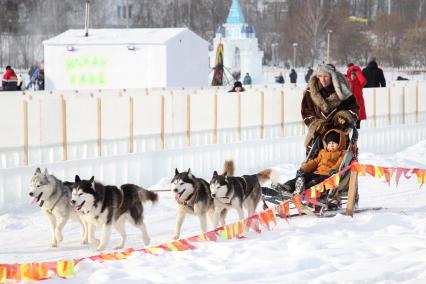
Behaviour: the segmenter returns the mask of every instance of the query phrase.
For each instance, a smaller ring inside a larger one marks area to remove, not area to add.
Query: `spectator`
[[[295,70],[296,69],[291,69],[291,73],[289,75],[290,79],[290,83],[292,83],[296,84],[297,80],[297,74]]]
[[[305,80],[307,84],[308,83],[310,78],[311,78],[312,75],[314,71],[313,70],[311,67],[309,67],[305,76]]]
[[[35,90],[44,90],[44,71],[43,64],[41,63],[36,63],[35,65],[31,66],[31,67],[28,73],[30,78],[28,83],[26,87],[26,89],[30,89],[31,88]]]
[[[246,90],[243,87],[241,82],[240,81],[236,81],[235,83],[234,81],[234,85],[233,88],[228,92],[243,92]]]
[[[361,120],[365,120],[366,118],[366,113],[364,100],[363,96],[363,92],[362,90],[365,85],[367,81],[362,72],[360,67],[358,66],[352,65],[352,66],[348,68],[347,73],[346,75],[351,86],[351,90],[354,96],[359,107],[360,107],[358,119],[356,123],[356,126],[359,130]]]
[[[4,91],[15,91],[17,90],[17,86],[18,80],[17,76],[13,69],[12,70],[11,66],[7,66],[6,69],[6,71],[2,79],[2,86]]]
[[[375,58],[372,58],[368,64],[367,67],[362,70],[362,72],[367,81],[367,83],[364,88],[381,87],[386,87],[386,81],[383,72],[383,70],[379,68]]]
[[[285,80],[284,81],[284,77],[281,71],[278,76],[275,77],[275,82],[280,84],[284,84]]]
[[[246,73],[246,74],[243,80],[243,84],[246,85],[251,85],[252,83],[252,79],[249,74],[250,73]]]

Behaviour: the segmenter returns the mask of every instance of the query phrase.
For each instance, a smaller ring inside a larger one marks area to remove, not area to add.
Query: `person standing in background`
[[[362,72],[367,81],[365,88],[384,87],[386,87],[386,82],[383,71],[381,68],[379,68],[375,58],[372,58],[368,64],[367,67],[362,70]]]
[[[280,84],[284,84],[285,80],[284,81],[284,77],[281,71],[278,76],[275,77],[275,82]]]
[[[291,69],[291,73],[289,75],[290,79],[290,83],[292,83],[296,84],[297,80],[297,74],[295,70],[296,69]]]
[[[346,74],[348,81],[349,81],[352,93],[355,97],[357,103],[360,108],[359,111],[359,115],[356,124],[357,129],[360,129],[360,126],[361,120],[365,120],[366,118],[365,102],[364,101],[362,88],[366,85],[367,81],[362,72],[360,67],[355,65],[351,65],[347,70]]]
[[[252,79],[249,74],[250,73],[246,73],[246,74],[243,80],[243,84],[246,85],[251,85],[252,83]]]
[[[309,67],[305,76],[305,80],[307,84],[308,83],[310,78],[311,78],[312,75],[314,71],[311,67]]]
[[[7,65],[6,70],[2,79],[2,87],[4,91],[16,91],[17,89],[18,83],[18,79],[16,74],[12,68],[10,67],[12,66],[8,66]]]

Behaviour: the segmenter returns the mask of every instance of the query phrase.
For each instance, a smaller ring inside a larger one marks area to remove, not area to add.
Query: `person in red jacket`
[[[355,97],[356,101],[360,108],[359,112],[359,116],[357,121],[356,124],[358,129],[360,128],[360,124],[361,120],[365,120],[366,118],[365,102],[364,101],[362,88],[366,85],[367,81],[363,74],[361,69],[359,66],[353,65],[348,68],[347,73],[346,75],[351,87],[351,91]]]
[[[18,79],[16,74],[10,66],[8,66],[7,65],[6,70],[2,79],[2,86],[4,91],[16,91],[17,89],[17,85]]]

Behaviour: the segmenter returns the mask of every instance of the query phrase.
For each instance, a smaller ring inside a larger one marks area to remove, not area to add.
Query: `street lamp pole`
[[[330,41],[332,30],[328,29],[330,30],[327,30],[327,62],[325,63],[330,63]]]
[[[296,59],[297,49],[298,43],[294,42],[293,45],[293,67],[296,67]]]
[[[126,12],[125,10],[126,18],[126,29],[130,28],[129,27],[129,9],[128,0],[125,1],[125,6]]]

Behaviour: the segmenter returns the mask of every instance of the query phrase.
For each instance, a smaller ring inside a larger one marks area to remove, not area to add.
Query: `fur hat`
[[[325,138],[327,144],[331,141],[335,142],[335,143],[339,144],[340,140],[340,136],[337,132],[333,131],[332,131],[326,136],[326,140]]]
[[[317,77],[320,75],[324,75],[329,76],[332,80],[333,85],[336,92],[340,100],[342,101],[348,98],[352,95],[349,84],[345,76],[336,70],[333,65],[328,64],[324,64],[326,65],[319,65],[314,75]]]

